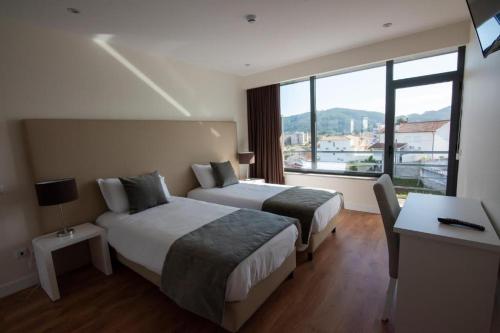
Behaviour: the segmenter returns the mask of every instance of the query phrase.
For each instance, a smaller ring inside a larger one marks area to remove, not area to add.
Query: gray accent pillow
[[[134,214],[159,205],[168,203],[168,201],[163,190],[159,176],[158,171],[152,173],[133,177],[121,177],[119,178],[126,192],[129,204],[129,213]]]
[[[230,162],[226,161],[227,162],[209,162],[213,170],[215,180],[218,187],[224,187],[235,184],[240,183],[234,171]]]

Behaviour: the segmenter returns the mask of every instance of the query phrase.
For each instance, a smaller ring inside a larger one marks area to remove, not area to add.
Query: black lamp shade
[[[78,193],[75,178],[68,178],[66,179],[52,180],[39,182],[35,183],[36,193],[37,191],[38,202],[40,206],[47,206],[56,205],[76,200],[78,197]]]
[[[238,157],[240,165],[241,164],[253,164],[255,163],[255,159],[254,154],[253,152],[240,152],[242,153],[238,153]]]

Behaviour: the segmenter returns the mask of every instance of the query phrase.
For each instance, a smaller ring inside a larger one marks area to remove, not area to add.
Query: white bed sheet
[[[106,212],[99,217],[96,222],[107,230],[107,240],[119,253],[129,260],[139,264],[156,273],[161,275],[163,263],[170,247],[178,238],[212,221],[235,211],[237,208],[220,205],[179,197],[171,197],[170,203],[152,208],[136,214]],[[278,234],[238,265],[228,278],[226,290],[226,301],[237,301],[244,300],[252,287],[275,271],[294,250],[298,232],[296,227],[292,225]]]
[[[287,185],[267,184],[253,184],[242,182],[221,188],[217,188],[204,189],[200,187],[190,191],[187,196],[193,199],[235,207],[261,210],[265,200],[283,191],[292,187]],[[317,233],[323,230],[327,225],[331,219],[335,217],[342,207],[342,195],[337,195],[326,202],[318,208],[315,212],[311,228],[311,233]],[[331,192],[337,192],[332,190],[320,189]]]

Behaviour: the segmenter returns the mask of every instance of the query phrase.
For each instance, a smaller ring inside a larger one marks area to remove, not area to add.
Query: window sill
[[[319,177],[336,178],[347,179],[366,180],[370,181],[374,181],[378,179],[378,176],[372,175],[351,175],[330,173],[320,172],[316,172],[308,170],[301,171],[297,171],[285,170],[284,173],[286,175],[299,175]]]

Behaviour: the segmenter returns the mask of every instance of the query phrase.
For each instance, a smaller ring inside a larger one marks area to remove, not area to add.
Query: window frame
[[[345,69],[281,83],[280,86],[309,81],[310,91],[310,108],[309,112],[311,123],[311,168],[307,169],[299,168],[284,168],[284,172],[307,174],[334,175],[343,176],[368,177],[372,178],[387,173],[392,177],[394,153],[393,149],[395,110],[395,89],[451,81],[453,82],[452,105],[452,113],[450,121],[450,132],[455,134],[450,136],[449,156],[455,156],[459,149],[460,116],[465,52],[465,45],[440,52],[433,52],[421,56],[415,55],[402,58],[389,60],[383,63],[376,63],[351,69]],[[327,77],[352,73],[385,65],[386,73],[385,102],[385,132],[383,156],[384,166],[382,172],[362,172],[346,170],[341,171],[317,169],[317,139],[316,80]],[[394,80],[394,64],[452,53],[457,51],[457,70]],[[446,195],[456,195],[456,189],[458,170],[458,160],[452,157],[448,162],[448,178]]]

